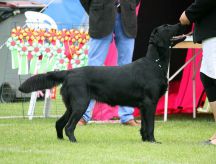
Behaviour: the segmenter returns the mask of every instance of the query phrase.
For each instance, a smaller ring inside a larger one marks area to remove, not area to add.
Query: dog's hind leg
[[[73,108],[73,110],[70,117],[68,122],[65,128],[65,132],[71,142],[76,142],[76,139],[74,133],[76,126],[78,122],[81,118],[82,116],[85,112],[87,108],[87,104],[86,106],[82,106],[82,108],[80,105],[79,109],[77,108]]]
[[[156,103],[151,100],[151,99],[147,97],[147,98],[144,99],[143,103],[143,107],[145,107],[145,109],[143,108],[139,109],[141,110],[141,119],[142,117],[141,123],[142,121],[141,126],[141,130],[140,130],[142,138],[143,141],[156,142],[154,136],[154,129],[155,115],[156,107]]]
[[[65,128],[65,132],[71,142],[76,142],[76,139],[74,133],[76,126],[78,122],[81,118],[85,112],[89,104],[90,100],[90,98],[86,95],[86,91],[85,94],[80,94],[74,98],[73,96],[71,103],[72,108],[72,112],[70,116],[69,120]]]
[[[67,108],[67,109],[63,116],[59,118],[56,122],[56,126],[54,127],[56,127],[57,137],[59,139],[63,139],[63,129],[67,123],[69,119],[71,113],[71,109],[69,108]]]
[[[72,110],[70,103],[70,100],[67,94],[62,94],[62,99],[65,105],[66,109],[66,111],[63,116],[59,118],[56,122],[56,130],[58,139],[63,139],[63,129],[67,123],[70,117]]]

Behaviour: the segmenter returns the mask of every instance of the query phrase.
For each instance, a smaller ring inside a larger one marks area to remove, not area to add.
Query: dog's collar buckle
[[[155,61],[157,64],[160,60],[161,59],[156,59]],[[158,64],[159,67],[162,68],[161,64]]]

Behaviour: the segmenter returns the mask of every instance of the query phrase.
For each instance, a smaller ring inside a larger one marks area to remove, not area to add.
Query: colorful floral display
[[[87,31],[74,29],[68,30],[65,29],[61,30],[52,29],[48,30],[42,29],[38,29],[15,27],[11,32],[11,37],[8,39],[6,44],[11,52],[12,60],[12,69],[18,69],[18,75],[44,73],[48,71],[58,70],[62,70],[71,69],[84,66],[87,64],[88,56],[88,46],[89,36]]]

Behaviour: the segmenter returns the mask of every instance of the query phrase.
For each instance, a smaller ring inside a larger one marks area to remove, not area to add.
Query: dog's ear
[[[158,31],[157,28],[154,28],[151,33],[149,40],[149,44],[152,44],[156,45],[157,43],[156,44],[157,40],[156,41]]]
[[[158,47],[166,47],[164,46],[168,43],[165,43],[165,40],[158,35],[158,27],[154,29],[153,29],[149,40],[149,44],[153,44]]]

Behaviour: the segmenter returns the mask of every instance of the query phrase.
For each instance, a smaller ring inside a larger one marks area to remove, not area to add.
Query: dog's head
[[[155,28],[152,32],[150,37],[149,44],[153,44],[158,47],[161,48],[169,48],[167,47],[171,46],[172,41],[170,40],[175,36],[176,36],[184,34],[186,30],[186,27],[181,25],[179,22],[178,24],[172,25],[165,24]],[[184,40],[186,38],[180,40],[176,40],[175,43],[176,44]]]

